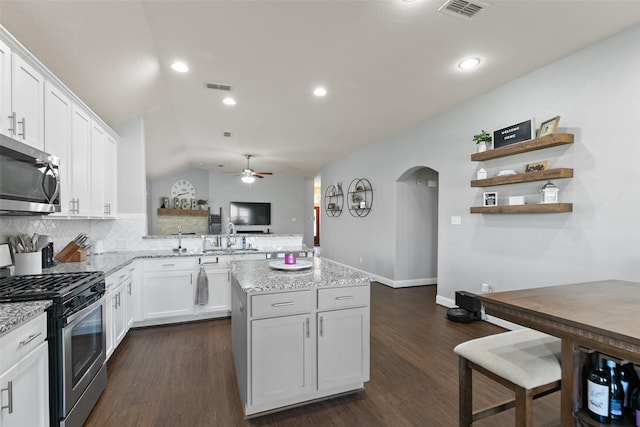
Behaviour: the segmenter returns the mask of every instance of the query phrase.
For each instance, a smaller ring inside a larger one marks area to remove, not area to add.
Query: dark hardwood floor
[[[374,282],[371,291],[371,379],[362,392],[248,420],[244,419],[237,388],[231,352],[230,319],[222,319],[194,323],[131,330],[108,364],[108,386],[84,426],[102,426],[401,426],[458,426],[458,390],[457,359],[452,349],[459,343],[477,337],[502,332],[502,328],[483,322],[464,324],[447,321],[445,308],[435,304],[436,286],[393,289]],[[477,408],[512,397],[511,393],[495,383],[479,375],[474,377],[474,404]],[[560,395],[556,393],[535,401],[534,418],[536,426],[550,427],[559,425]],[[514,426],[514,409],[474,424],[487,427],[503,427]]]

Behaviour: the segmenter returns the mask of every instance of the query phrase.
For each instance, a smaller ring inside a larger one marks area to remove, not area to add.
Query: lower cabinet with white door
[[[204,269],[207,279],[208,300],[206,304],[195,306],[195,315],[199,318],[225,317],[231,315],[231,281],[230,262],[235,258],[232,256],[203,256],[198,258],[196,278],[200,275],[200,266]],[[196,285],[195,291],[197,295],[198,290]]]
[[[133,281],[135,266],[127,266],[108,276],[105,280],[106,289],[105,296],[106,338],[106,356],[107,361],[124,338],[129,329],[132,322],[131,316],[132,312],[132,308],[135,304],[133,300]]]
[[[370,355],[369,326],[370,287],[368,282],[355,286],[333,287],[323,289],[311,288],[281,292],[260,292],[255,294],[244,292],[235,277],[232,277],[232,346],[237,379],[246,416],[289,407],[343,393],[362,389],[369,378]]]
[[[46,314],[42,313],[0,337],[0,346],[2,353],[0,360],[0,427],[49,426],[49,399],[48,346],[45,340],[47,335],[47,325]]]

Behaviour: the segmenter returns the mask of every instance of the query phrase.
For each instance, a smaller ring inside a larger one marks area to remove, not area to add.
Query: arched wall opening
[[[437,284],[438,213],[438,172],[425,166],[417,166],[407,170],[396,181],[396,216],[395,231],[396,239],[395,243],[396,251],[394,282],[396,287]]]

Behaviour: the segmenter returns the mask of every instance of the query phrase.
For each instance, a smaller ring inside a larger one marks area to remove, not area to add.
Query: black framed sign
[[[504,146],[532,139],[534,136],[534,130],[533,119],[510,125],[504,128],[493,131],[493,140],[494,148],[498,148]]]

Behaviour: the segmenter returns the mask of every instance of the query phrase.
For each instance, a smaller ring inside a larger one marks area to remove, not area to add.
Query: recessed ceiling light
[[[459,68],[464,70],[473,68],[479,65],[481,61],[480,60],[479,58],[468,58],[461,61],[458,65]]]
[[[183,62],[177,61],[172,64],[171,67],[175,71],[183,73],[188,72],[189,69],[187,65]]]
[[[323,87],[316,87],[313,92],[315,96],[322,97],[326,95],[327,94],[327,90]]]
[[[233,106],[231,105],[236,105],[236,101],[233,97],[229,96],[228,96],[223,99],[223,103],[226,105]]]

